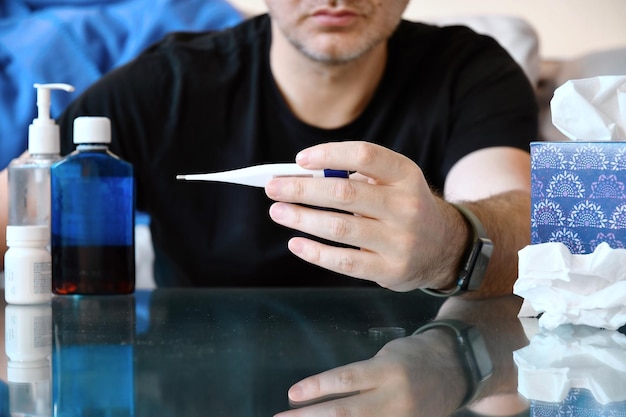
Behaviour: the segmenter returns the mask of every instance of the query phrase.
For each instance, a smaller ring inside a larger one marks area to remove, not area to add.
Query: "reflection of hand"
[[[421,287],[439,288],[446,285],[457,269],[457,262],[463,251],[467,233],[464,221],[453,207],[434,196],[419,167],[410,159],[389,149],[368,142],[339,142],[320,145],[301,152],[296,159],[301,166],[312,169],[330,168],[357,171],[353,177],[361,180],[298,178],[276,178],[265,187],[267,195],[278,202],[271,207],[270,214],[273,220],[280,224],[315,236],[359,249],[332,246],[301,237],[293,238],[289,243],[289,249],[304,260],[339,273],[376,282],[385,287],[400,291],[406,291]],[[309,206],[324,207],[343,211],[315,210]]]
[[[371,359],[336,368],[307,378],[292,386],[288,394],[291,403],[312,402],[312,405],[281,413],[276,417],[306,417],[335,415],[340,416],[378,417],[388,415],[396,417],[407,416],[424,416],[433,417],[450,415],[460,404],[466,392],[465,378],[459,362],[456,358],[456,342],[446,329],[433,329],[420,335],[392,340],[388,343]],[[334,399],[329,398],[350,394],[354,394],[342,398]],[[324,402],[315,403],[315,399]]]
[[[311,402],[311,405],[279,414],[280,417],[306,417],[339,415],[360,416],[447,416],[456,410],[468,393],[465,374],[458,356],[457,341],[449,329],[437,327],[417,335],[393,340],[387,344],[371,359],[336,368],[302,380],[291,388],[288,394],[291,402]],[[489,355],[494,367],[494,372],[471,407],[488,415],[513,415],[507,411],[520,412],[528,407],[517,397],[517,376],[512,359],[512,351],[525,346],[528,342],[517,318],[521,300],[517,297],[509,296],[483,300],[468,300],[460,298],[450,298],[441,307],[436,319],[455,319],[474,325],[484,338]],[[350,393],[349,397],[329,399]]]

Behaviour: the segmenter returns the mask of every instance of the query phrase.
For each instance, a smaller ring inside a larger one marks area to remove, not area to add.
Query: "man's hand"
[[[339,247],[300,237],[292,238],[288,244],[289,250],[304,260],[330,270],[354,277],[374,281],[384,287],[399,291],[408,291],[419,287],[444,288],[451,285],[468,237],[467,225],[454,208],[432,193],[419,167],[410,159],[389,149],[367,142],[339,142],[319,145],[302,151],[296,158],[297,164],[310,169],[340,169],[357,172],[348,179],[277,178],[271,181],[265,189],[268,196],[277,202],[270,209],[270,217],[281,225],[351,247]],[[341,211],[318,210],[310,206],[334,209]]]

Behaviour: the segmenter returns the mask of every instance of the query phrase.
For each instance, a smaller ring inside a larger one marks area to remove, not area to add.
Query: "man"
[[[209,34],[179,34],[168,37],[128,65],[105,76],[70,106],[60,121],[65,132],[64,152],[70,152],[71,120],[80,115],[106,115],[113,123],[113,152],[135,164],[139,209],[149,212],[156,257],[155,278],[158,285],[288,286],[377,284],[398,291],[428,288],[446,292],[455,288],[462,265],[466,264],[474,233],[463,213],[447,201],[461,202],[479,218],[495,247],[478,295],[510,294],[516,274],[517,251],[529,242],[529,141],[535,138],[537,113],[532,89],[522,71],[495,41],[464,28],[439,28],[400,20],[408,0],[266,0],[270,16],[257,17],[231,30]],[[354,171],[350,179],[276,178],[262,190],[225,184],[176,182],[176,174],[225,170],[262,163],[292,161],[295,154],[298,165],[313,169],[327,168]]]

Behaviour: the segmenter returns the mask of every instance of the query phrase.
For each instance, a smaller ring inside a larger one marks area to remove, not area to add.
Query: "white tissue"
[[[604,404],[626,401],[626,340],[626,336],[618,332],[582,326],[567,325],[560,327],[552,332],[540,333],[532,337],[529,345],[514,352],[513,357],[518,369],[518,392],[528,399],[550,402],[562,402],[571,388],[587,388],[599,403]]]
[[[572,80],[566,82],[555,90],[551,103],[552,122],[555,127],[572,140],[591,141],[626,140],[626,76],[600,76],[600,77]]]
[[[539,326],[546,329],[554,329],[562,324],[579,324],[614,330],[626,324],[626,249],[613,249],[605,242],[601,243],[592,254],[572,254],[562,242],[550,242],[530,245],[519,251],[518,278],[514,285],[513,293],[525,298],[518,317],[536,317],[540,315]]]

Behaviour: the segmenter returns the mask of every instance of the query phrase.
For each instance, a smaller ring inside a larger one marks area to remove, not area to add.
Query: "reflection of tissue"
[[[519,251],[519,269],[518,278],[514,285],[513,292],[525,299],[519,314],[520,317],[536,317],[542,313],[538,323],[542,328],[553,329],[564,323],[581,324],[614,330],[626,324],[626,249],[611,249],[607,243],[600,244],[592,254],[571,254],[565,245],[559,242],[551,242],[542,244],[530,245]]]
[[[626,336],[618,332],[582,326],[565,325],[560,327],[554,331],[536,334],[531,340],[529,345],[513,353],[513,357],[518,369],[518,392],[528,399],[549,402],[562,402],[573,387],[588,389],[599,404],[606,404],[626,401],[626,340]]]
[[[626,140],[626,76],[601,76],[601,77],[573,80],[568,81],[561,86],[557,88],[551,101],[552,122],[560,131],[572,140],[593,141]]]

